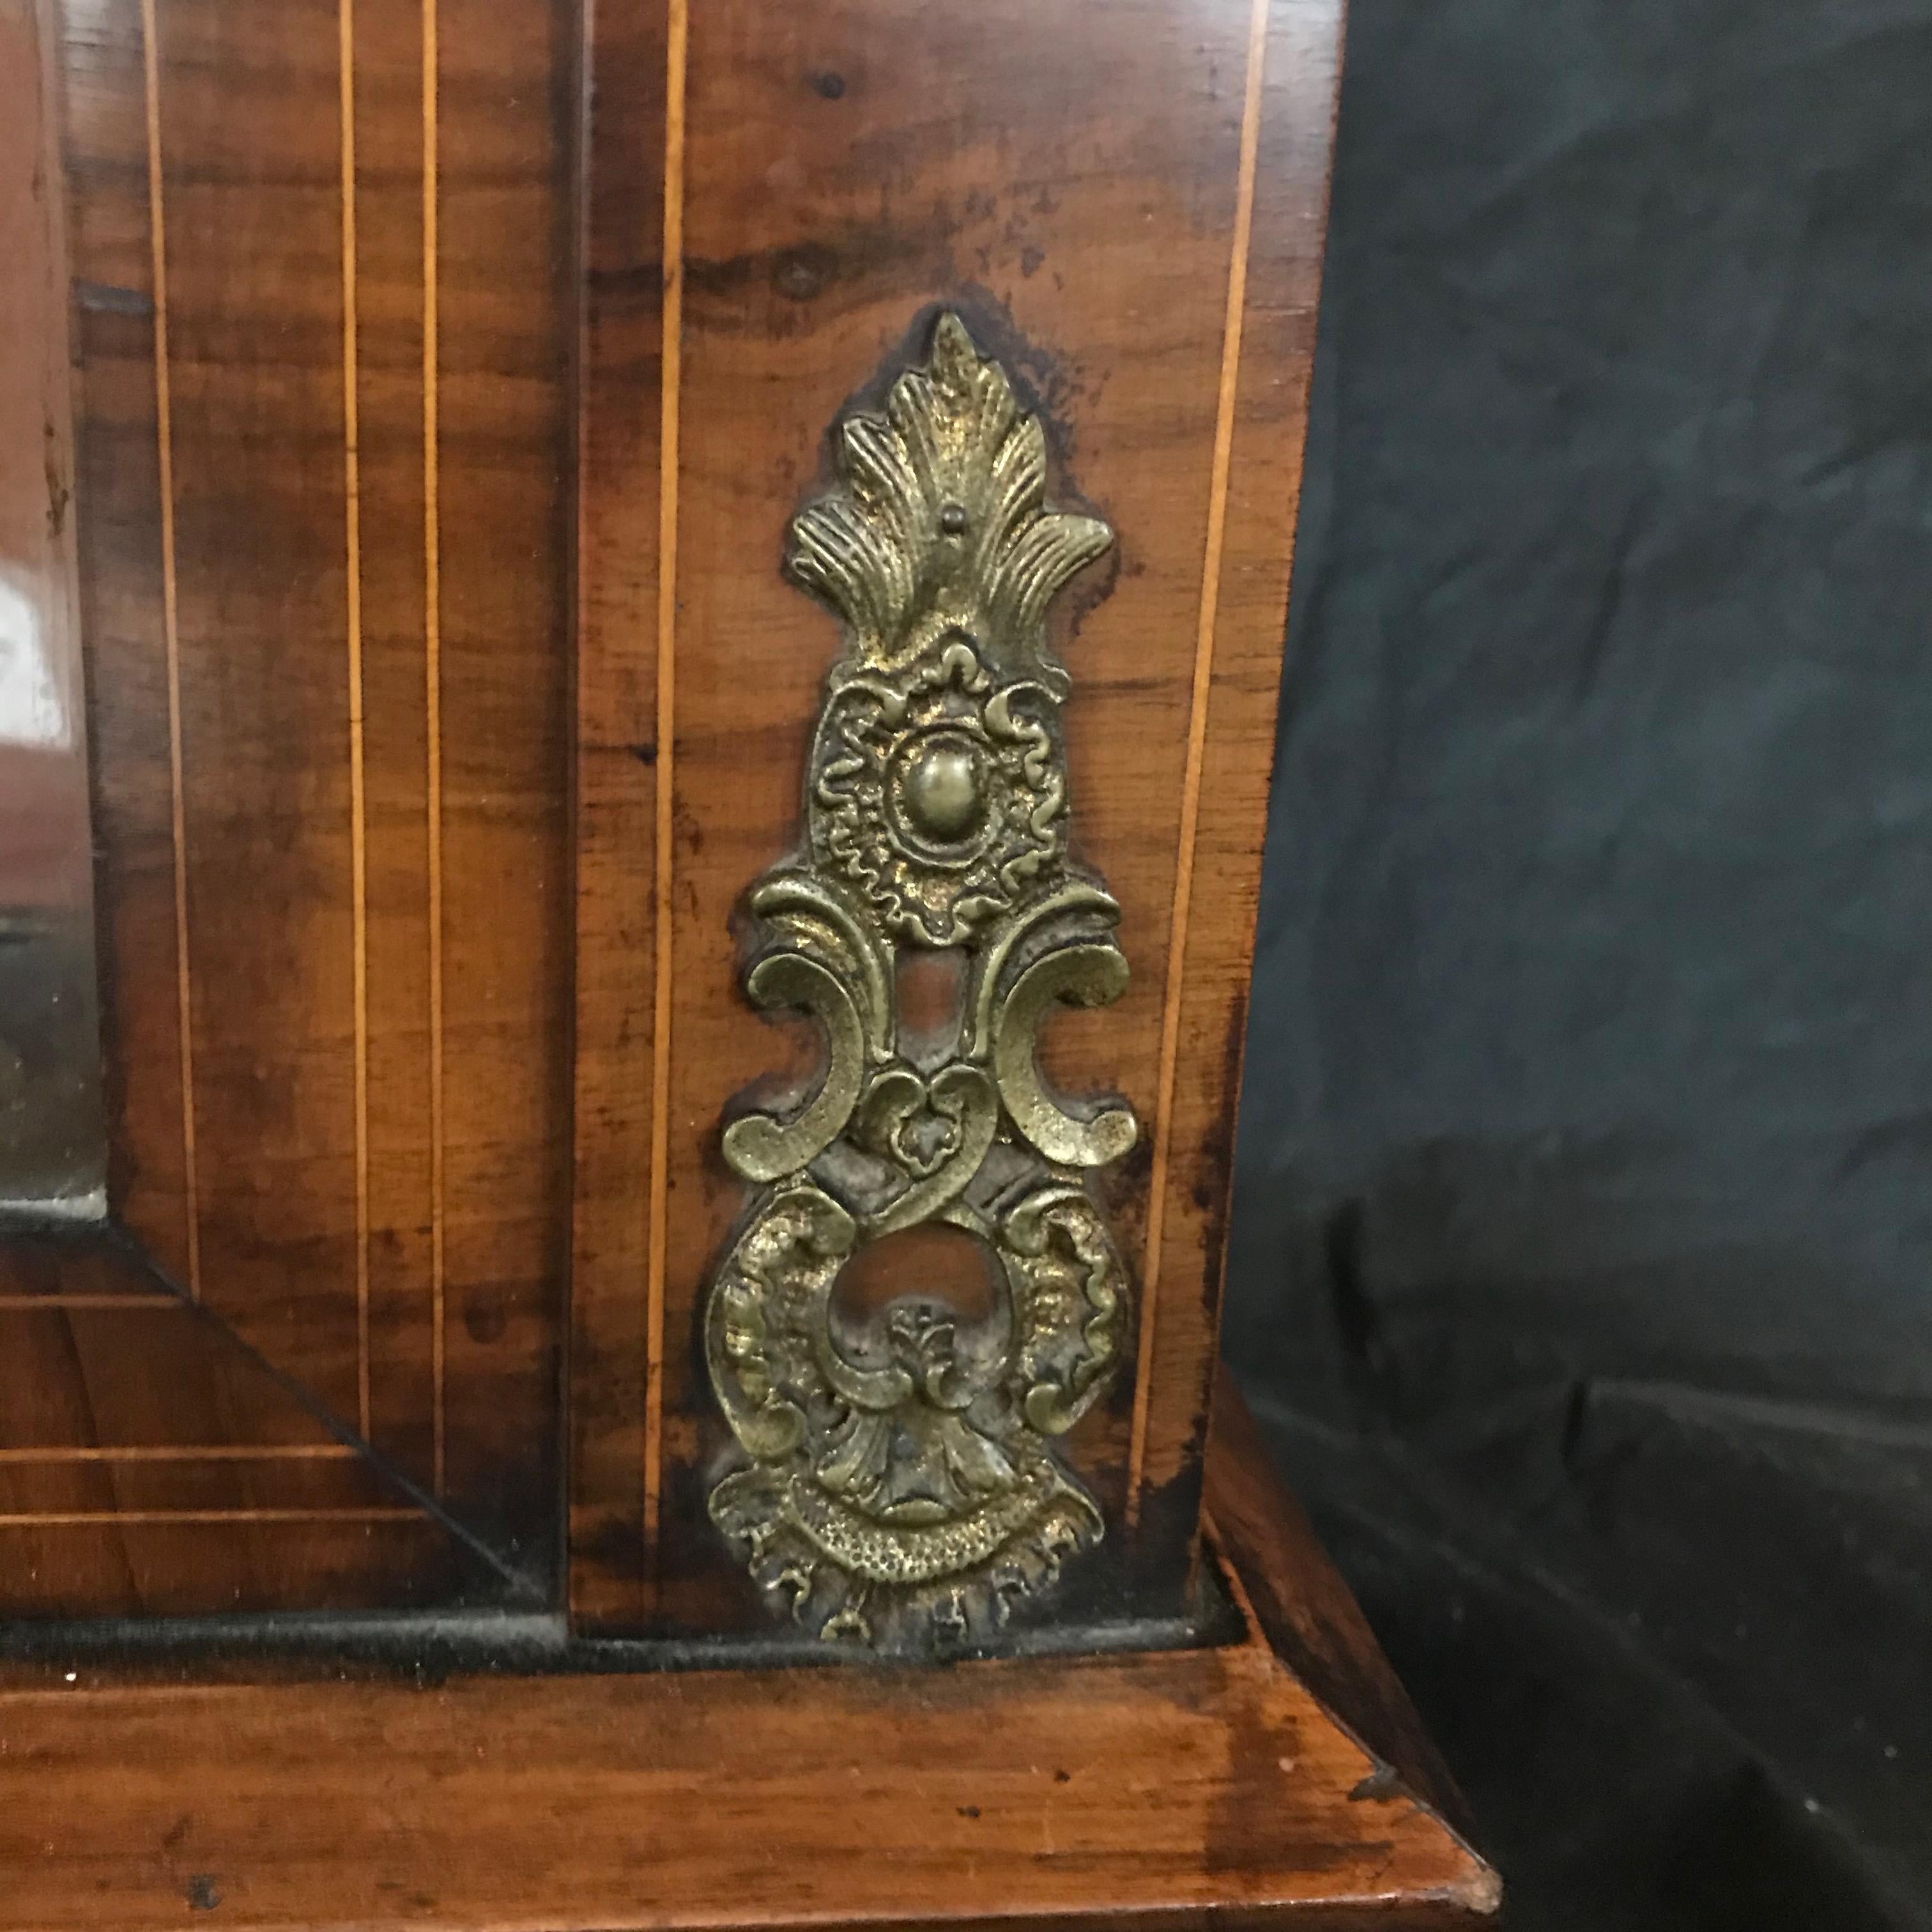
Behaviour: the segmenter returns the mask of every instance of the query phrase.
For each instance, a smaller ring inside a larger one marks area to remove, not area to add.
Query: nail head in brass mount
[[[1052,1003],[1108,1004],[1126,986],[1116,903],[1098,878],[1072,862],[1061,711],[1070,683],[1046,646],[1046,614],[1059,590],[1112,542],[1106,524],[1047,506],[1046,438],[1004,372],[950,313],[938,319],[926,362],[892,383],[882,413],[849,412],[834,438],[838,486],[794,519],[786,569],[843,619],[844,650],[830,674],[807,765],[805,850],[763,875],[746,901],[756,936],[744,983],[754,1005],[808,1012],[824,1028],[826,1058],[816,1088],[789,1110],[742,1113],[723,1132],[725,1159],[759,1190],[711,1280],[704,1336],[712,1384],[746,1460],[711,1492],[713,1521],[747,1551],[753,1580],[802,1626],[867,1648],[921,1652],[992,1637],[1020,1605],[1048,1610],[1062,1564],[1101,1540],[1102,1510],[1056,1446],[1131,1359],[1133,1292],[1125,1260],[1087,1177],[1129,1151],[1138,1127],[1118,1100],[1063,1104],[1036,1066],[1036,1030]],[[992,1310],[976,1318],[918,1282],[858,1315],[841,1307],[836,1289],[848,1262],[872,1244],[927,1223],[963,1232],[987,1259]],[[901,951],[957,950],[964,974],[952,1024],[935,1039],[901,1030]]]

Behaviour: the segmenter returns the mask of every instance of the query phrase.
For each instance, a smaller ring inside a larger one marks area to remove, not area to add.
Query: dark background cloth
[[[1514,1927],[1828,1931],[1932,1924],[1932,0],[1356,0],[1352,23],[1240,1145],[1227,1349],[1263,1423],[1460,1779],[1512,1891]]]

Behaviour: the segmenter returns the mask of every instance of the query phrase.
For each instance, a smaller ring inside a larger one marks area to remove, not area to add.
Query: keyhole
[[[999,1258],[988,1244],[970,1232],[942,1223],[927,1223],[894,1232],[863,1246],[846,1263],[832,1286],[830,1312],[834,1334],[855,1359],[883,1358],[890,1352],[886,1340],[889,1314],[897,1307],[917,1306],[955,1324],[962,1345],[988,1330],[1000,1308]]]

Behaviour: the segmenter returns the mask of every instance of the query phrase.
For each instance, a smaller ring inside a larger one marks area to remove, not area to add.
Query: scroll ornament
[[[1046,440],[997,361],[981,357],[958,317],[942,316],[925,362],[892,383],[883,414],[850,412],[836,433],[836,488],[794,520],[786,568],[843,618],[844,650],[830,673],[807,764],[806,850],[763,876],[747,899],[756,935],[744,982],[754,1004],[813,1015],[827,1049],[817,1089],[788,1112],[742,1113],[724,1131],[724,1157],[758,1190],[710,1286],[704,1342],[713,1389],[746,1460],[711,1492],[712,1520],[748,1552],[752,1579],[809,1630],[880,1648],[916,1648],[989,1636],[1103,1534],[1100,1508],[1054,1446],[1105,1392],[1130,1349],[1132,1293],[1120,1250],[1084,1178],[1132,1147],[1137,1122],[1118,1100],[1069,1103],[1049,1092],[1035,1063],[1036,1031],[1052,1002],[1111,1003],[1127,983],[1115,900],[1070,858],[1061,710],[1070,687],[1044,635],[1052,598],[1112,542],[1106,524],[1046,506]],[[925,1223],[962,1232],[987,1260],[992,1312],[976,1315],[911,1281],[878,1309],[847,1311],[836,1292],[842,1270],[868,1245]],[[954,949],[964,985],[946,1026],[920,1032],[902,1022],[898,988],[902,952]]]

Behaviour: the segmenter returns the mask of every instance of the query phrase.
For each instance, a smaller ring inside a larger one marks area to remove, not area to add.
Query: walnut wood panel
[[[0,1925],[118,1932],[201,1909],[240,1928],[608,1928],[786,1924],[1300,1926],[1312,1932],[1475,1926],[1496,1908],[1496,1877],[1432,1813],[1376,1775],[1376,1763],[1301,1687],[1255,1628],[1227,1649],[960,1666],[939,1671],[812,1670],[443,1682],[149,1684],[14,1666],[0,1695],[0,1726],[16,1792],[0,1824],[10,1885],[0,1900]]]
[[[110,1239],[16,1238],[0,1250],[0,1615],[16,1618],[226,1615],[286,1610],[386,1607],[446,1597],[474,1580],[475,1562],[446,1531],[281,1387],[212,1316],[163,1287],[132,1255]]]
[[[615,944],[580,955],[579,1041],[622,1042],[596,1070],[629,1086],[632,1112],[579,1101],[578,1173],[603,1226],[622,1229],[604,1294],[578,1305],[574,1600],[589,1625],[756,1626],[763,1613],[706,1517],[704,1496],[725,1448],[695,1343],[702,1286],[745,1196],[716,1152],[719,1115],[734,1091],[814,1051],[804,1028],[777,1041],[738,996],[731,912],[747,884],[798,841],[804,756],[836,629],[778,572],[785,520],[820,482],[825,431],[851,392],[922,348],[935,308],[952,305],[1028,386],[1057,447],[1056,500],[1088,500],[1119,533],[1110,577],[1073,593],[1060,643],[1075,686],[1066,717],[1076,847],[1120,897],[1132,985],[1118,1005],[1058,1018],[1045,1058],[1070,1088],[1118,1085],[1149,1125],[1111,1204],[1152,1286],[1138,1412],[1131,1384],[1081,1425],[1070,1452],[1107,1509],[1115,1563],[1137,1516],[1138,1609],[1172,1615],[1181,1604],[1194,1529],[1240,1028],[1227,1004],[1250,942],[1323,198],[1339,21],[1328,0],[1257,7],[1162,0],[1046,9],[844,4],[779,14],[745,4],[670,9],[662,148],[645,129],[653,97],[603,87],[603,62],[633,75],[660,45],[655,4],[599,8],[590,62],[594,112],[589,146],[592,261],[583,404],[586,448],[609,411],[631,411],[629,495],[586,547],[582,703],[598,718],[610,786],[580,804],[580,854],[622,852],[631,976]],[[658,284],[664,288],[658,440],[643,400]],[[634,210],[624,248],[602,256],[600,208]],[[648,198],[661,182],[671,241],[656,268]],[[1280,451],[1232,448],[1248,423],[1284,430]],[[624,743],[654,757],[648,785],[616,754]],[[1281,170],[1256,214],[1257,159]],[[655,1172],[658,1193],[640,1229],[634,1204]],[[613,488],[612,466],[586,471],[586,490]],[[1204,986],[1180,976],[1191,947]]]
[[[575,1187],[572,1278],[570,1604],[584,1628],[638,1628],[645,1616],[643,1544],[652,1310],[650,1294],[656,984],[659,476],[664,392],[662,376],[666,14],[654,7],[620,5],[592,9],[584,55],[586,151],[596,158],[584,185],[582,389],[579,429],[578,664],[574,826],[576,874]]]
[[[1186,776],[1177,802],[1180,852],[1166,974],[1160,1108],[1153,1135],[1153,1176],[1131,1507],[1154,1551],[1198,1516],[1201,1456],[1214,1376],[1240,1070],[1318,293],[1340,52],[1340,12],[1307,0],[1256,0],[1254,39],[1245,68],[1244,214],[1236,236],[1216,436],[1215,517],[1204,560]]]
[[[356,1390],[371,1438],[434,1479],[439,1470],[438,1294],[440,1045],[432,1016],[433,980],[442,937],[426,879],[433,842],[429,681],[435,622],[430,604],[428,510],[433,459],[424,403],[430,265],[426,250],[424,11],[397,5],[362,7],[353,14],[352,154],[355,213],[355,402],[358,661],[361,694],[364,1022],[362,1106],[366,1142],[366,1387]]]
[[[440,0],[440,362],[443,979],[447,1493],[454,1508],[500,1538],[536,1574],[554,1570],[560,1549],[560,1374],[569,1236],[571,1014],[569,388],[574,296],[574,30],[573,10],[478,0]]]
[[[343,159],[336,8],[320,0],[237,10],[212,0],[172,0],[155,13],[166,280],[164,348],[170,381],[172,536],[182,763],[181,795],[199,1253],[191,1286],[361,1427],[367,1296],[358,1210],[366,1182],[363,759],[355,723],[361,634],[353,633],[346,427]]]
[[[112,1103],[113,1206],[162,1264],[377,1447],[540,1574],[550,1558],[568,1180],[567,419],[571,48],[551,10],[446,0],[398,8],[316,0],[239,10],[204,0],[62,0],[67,167],[76,281],[80,523]]]
[[[541,1572],[550,1510],[565,1250],[574,1244],[574,1600],[586,1629],[758,1628],[762,1614],[704,1514],[722,1442],[694,1346],[701,1286],[742,1197],[714,1149],[731,1092],[812,1047],[754,1024],[736,993],[730,910],[746,883],[796,841],[802,755],[833,630],[776,570],[784,522],[818,479],[824,430],[851,391],[915,350],[943,301],[1016,367],[1055,438],[1058,499],[1088,498],[1120,532],[1115,559],[1063,622],[1077,844],[1120,895],[1133,985],[1117,1007],[1059,1018],[1046,1058],[1069,1086],[1118,1084],[1148,1126],[1111,1207],[1145,1262],[1141,1371],[1072,1443],[1130,1555],[1142,1612],[1180,1607],[1195,1526],[1240,1030],[1326,166],[1336,25],[1330,0],[1134,0],[1048,11],[841,4],[803,14],[645,0],[578,10],[441,0],[397,8],[312,0],[238,10],[206,0],[65,0],[64,62],[80,321],[80,470],[115,1114],[113,1199],[164,1266],[462,1514]],[[575,1211],[570,1210],[568,338],[578,267],[569,155],[581,50],[588,83],[578,519]]]

